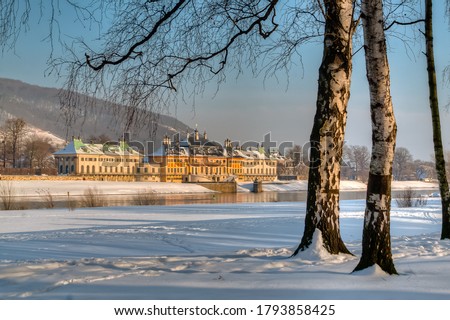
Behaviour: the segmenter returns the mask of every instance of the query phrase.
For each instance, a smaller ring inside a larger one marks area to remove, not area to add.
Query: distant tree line
[[[415,159],[407,148],[401,147],[397,147],[395,151],[392,171],[393,173],[393,180],[397,180],[401,181],[408,180],[436,180],[436,173],[434,161],[431,160],[427,161]],[[363,182],[367,182],[369,173],[370,157],[370,151],[366,146],[354,145],[346,145],[344,148],[343,165],[341,174],[343,179],[352,180],[358,180]]]
[[[393,180],[403,181],[408,180],[412,180],[433,181],[437,179],[434,160],[427,161],[418,159],[414,159],[410,151],[404,147],[397,147],[395,151],[393,166]],[[371,153],[367,146],[355,145],[345,145],[343,152],[341,178],[345,180],[355,180],[367,183],[368,180]],[[278,176],[291,176],[300,179],[306,179],[308,172],[308,154],[307,150],[303,150],[301,146],[297,145],[286,151],[284,160],[278,162]],[[450,172],[450,164],[447,163],[448,168],[446,172]],[[450,151],[448,151],[447,156],[450,160]]]
[[[0,172],[3,174],[27,174],[41,172],[51,172],[55,167],[52,153],[56,151],[55,147],[49,138],[33,133],[31,129],[22,118],[9,118],[0,126]]]

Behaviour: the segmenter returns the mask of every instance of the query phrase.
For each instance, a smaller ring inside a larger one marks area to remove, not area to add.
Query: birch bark
[[[323,59],[319,69],[318,92],[314,122],[310,138],[310,164],[308,182],[307,208],[304,233],[301,242],[293,255],[310,247],[316,229],[321,231],[324,246],[331,254],[350,253],[340,237],[339,210],[340,166],[342,155],[347,115],[347,106],[350,95],[350,90],[352,67],[352,38],[354,31],[353,13],[354,9],[352,0],[341,0],[337,1],[324,1],[325,15],[325,29]]]
[[[391,192],[392,168],[395,148],[397,128],[390,91],[390,75],[385,38],[382,0],[363,0],[361,6],[362,13],[361,17],[363,25],[367,77],[369,85],[370,97],[370,106],[372,122],[372,152],[366,200],[366,205],[363,230],[362,256],[354,271],[365,269],[377,264],[386,272],[390,274],[397,274],[393,261],[391,250],[390,227]]]

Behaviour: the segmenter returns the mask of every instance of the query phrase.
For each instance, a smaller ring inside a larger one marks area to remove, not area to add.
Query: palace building
[[[207,133],[200,134],[197,129],[182,139],[179,134],[174,135],[172,139],[167,136],[163,139],[161,148],[156,151],[146,155],[132,147],[124,140],[114,143],[98,144],[84,143],[79,139],[72,139],[65,148],[54,153],[58,169],[58,173],[62,175],[80,175],[87,178],[99,180],[144,181],[179,182],[205,182],[242,181],[274,181],[277,177],[277,165],[279,158],[275,155],[267,155],[262,147],[252,147],[244,150],[227,138],[223,144],[208,140]]]
[[[63,175],[79,175],[94,178],[101,178],[115,180],[133,180],[133,177],[137,172],[143,157],[139,152],[128,146],[126,142],[122,141],[102,144],[85,143],[80,139],[71,138],[73,139],[62,149],[54,153],[58,174]]]

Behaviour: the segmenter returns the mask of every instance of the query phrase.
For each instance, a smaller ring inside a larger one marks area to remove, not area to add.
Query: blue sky
[[[216,94],[216,84],[209,85],[201,96],[195,97],[195,101],[180,102],[177,108],[172,108],[169,113],[192,127],[197,125],[200,130],[206,129],[210,137],[221,142],[227,137],[244,141],[262,141],[265,134],[271,132],[272,140],[277,142],[290,141],[302,145],[308,140],[314,114],[317,91],[317,80],[322,50],[321,43],[302,47],[302,66],[292,69],[289,74],[289,85],[285,79],[269,79],[264,82],[262,78],[255,78],[247,73],[237,78],[230,74],[226,83],[222,85]],[[398,126],[398,135],[397,146],[407,147],[417,159],[429,160],[433,154],[425,59],[422,39],[407,53],[403,43],[391,37],[389,41],[389,58],[391,70],[391,89]],[[0,60],[0,77],[15,79],[42,86],[60,87],[62,82],[52,75],[45,75],[47,58],[50,52],[49,42],[44,40],[49,27],[45,19],[21,36],[14,51],[5,52]],[[346,138],[348,144],[371,145],[371,134],[369,108],[369,99],[365,71],[363,49],[354,58],[351,99],[348,110],[348,124]],[[435,1],[434,15],[435,43],[435,51],[439,85],[442,122],[445,148],[450,150],[450,116],[443,106],[450,102],[450,88],[443,85],[441,73],[445,66],[450,64],[450,35],[448,21],[444,19],[443,1]],[[64,35],[73,36],[77,34],[70,17],[61,18],[61,30]],[[54,55],[60,54],[57,45]]]

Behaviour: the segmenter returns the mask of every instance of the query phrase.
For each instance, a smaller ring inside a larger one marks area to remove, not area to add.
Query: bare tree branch
[[[420,23],[425,22],[425,19],[417,19],[419,20],[403,22],[395,20],[391,22],[388,26],[384,28],[385,31],[389,30],[392,26],[397,25],[401,25],[403,26],[416,24]]]
[[[116,7],[109,28],[100,38],[99,45],[93,41],[89,46],[82,38],[66,46],[66,56],[52,61],[52,71],[66,77],[65,91],[62,96],[62,107],[68,118],[73,120],[73,116],[69,116],[70,111],[90,104],[85,99],[79,96],[80,93],[92,95],[110,101],[115,104],[137,109],[127,115],[134,117],[144,110],[160,112],[187,95],[193,96],[202,91],[206,83],[215,78],[218,84],[227,78],[224,70],[226,65],[239,72],[248,66],[256,68],[258,58],[268,52],[261,44],[274,45],[276,37],[272,37],[279,27],[276,11],[279,0],[244,1],[240,0],[221,1],[217,0],[205,1],[186,0],[156,1],[135,0],[131,3],[126,1]],[[87,112],[76,112],[78,117]]]
[[[120,56],[120,58],[116,60],[109,60],[105,57],[98,66],[94,66],[91,62],[91,59],[89,55],[85,54],[86,58],[86,62],[90,68],[96,71],[101,70],[104,66],[109,65],[117,65],[123,62],[128,59],[134,59],[142,54],[142,52],[136,52],[136,49],[143,44],[149,41],[156,33],[159,30],[160,26],[174,15],[178,13],[179,10],[182,10],[182,6],[188,1],[186,0],[180,0],[172,9],[164,14],[155,24],[150,32],[141,40],[133,44],[125,55]]]

